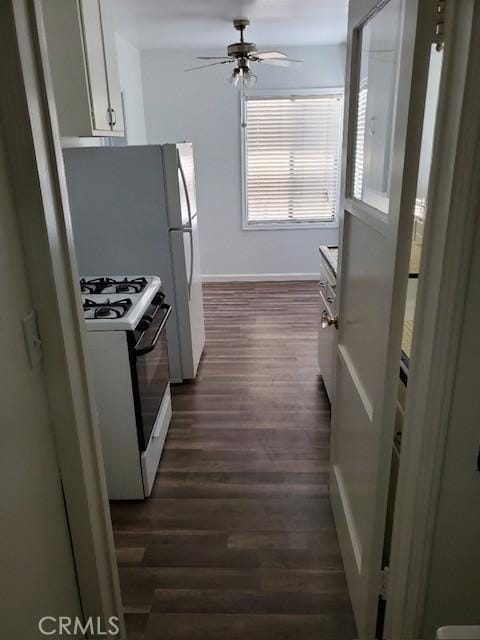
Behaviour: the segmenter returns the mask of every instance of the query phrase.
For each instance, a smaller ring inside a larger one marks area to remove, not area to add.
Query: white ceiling
[[[253,22],[247,33],[247,40],[255,42],[260,50],[273,46],[296,46],[320,44],[336,44],[346,41],[347,0],[115,0],[114,4],[118,31],[141,49],[164,48],[189,49],[223,49],[228,44],[237,40],[238,33],[233,29],[232,22],[233,18],[248,18]]]

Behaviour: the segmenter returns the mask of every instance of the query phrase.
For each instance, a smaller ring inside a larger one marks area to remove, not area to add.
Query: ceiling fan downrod
[[[241,42],[243,45],[244,41],[244,32],[250,25],[250,20],[246,19],[235,19],[233,23],[236,30],[240,31]]]
[[[244,31],[250,25],[250,21],[247,19],[236,19],[233,24],[236,30],[240,31],[240,41],[229,46],[227,51],[229,57],[236,58],[247,58],[252,53],[256,51],[256,45],[253,43],[245,42],[244,35]]]

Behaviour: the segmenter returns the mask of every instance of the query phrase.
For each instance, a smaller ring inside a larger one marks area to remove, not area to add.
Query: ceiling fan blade
[[[286,54],[285,54],[281,52],[273,51],[269,51],[271,52],[253,52],[252,57],[254,57],[260,60],[275,59],[283,59],[287,58]]]
[[[202,60],[229,60],[233,59],[228,56],[216,56],[212,57],[208,56],[199,56],[195,59]]]
[[[257,60],[258,63],[263,64],[284,67],[290,67],[295,66],[304,62],[299,60],[293,60],[284,58],[282,59],[263,59]]]
[[[215,66],[220,65],[226,64],[230,62],[231,62],[230,59],[219,62],[217,62],[210,64],[203,65],[196,67],[191,68],[184,70],[184,72],[188,72],[206,68]]]

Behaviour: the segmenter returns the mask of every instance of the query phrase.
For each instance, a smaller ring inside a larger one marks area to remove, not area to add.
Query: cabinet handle
[[[117,119],[115,109],[108,107],[110,108],[107,108],[108,119],[108,123],[110,127],[114,127],[117,123]]]
[[[336,329],[338,329],[338,316],[333,317],[329,315],[327,311],[325,310],[324,310],[321,317],[321,325],[323,329],[329,328],[331,326],[335,326]]]

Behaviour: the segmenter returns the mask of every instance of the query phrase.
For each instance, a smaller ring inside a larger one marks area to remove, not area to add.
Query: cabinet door
[[[101,16],[99,0],[80,0],[80,5],[84,38],[85,52],[92,113],[93,129],[97,131],[111,131],[110,107],[109,103],[107,73],[105,61]]]
[[[110,0],[99,0],[101,16],[105,62],[109,101],[109,107],[111,110],[111,130],[120,133],[124,133],[124,119],[120,85],[115,32],[113,27],[114,23],[114,17],[113,12],[115,3]]]

